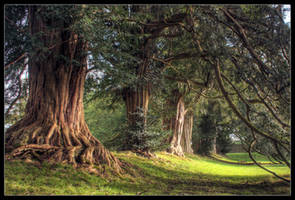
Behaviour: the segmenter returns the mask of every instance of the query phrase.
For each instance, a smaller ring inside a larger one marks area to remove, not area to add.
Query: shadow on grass
[[[265,195],[274,194],[281,194],[290,195],[289,185],[282,181],[272,183],[261,179],[264,176],[261,176],[259,181],[254,182],[253,180],[248,182],[247,177],[243,176],[238,177],[234,180],[228,176],[222,176],[218,175],[214,176],[206,174],[188,172],[184,171],[177,171],[153,165],[154,164],[140,161],[135,164],[138,167],[143,169],[141,175],[136,183],[121,182],[110,184],[110,187],[116,187],[119,189],[137,194],[150,195],[180,195],[184,194],[191,195],[200,195],[229,194],[235,195],[250,194],[267,194]]]
[[[212,195],[223,194],[230,195],[265,194],[269,195],[272,194],[289,195],[291,189],[283,182],[269,183],[266,178],[261,176],[255,179],[244,176],[239,176],[235,177],[231,176],[211,175],[203,173],[196,173],[182,169],[169,169],[163,166],[156,165],[147,159],[134,159],[125,158],[125,160],[133,165],[137,174],[133,175],[127,174],[120,177],[112,177],[105,179],[87,173],[82,171],[76,171],[72,166],[62,165],[50,165],[45,163],[41,166],[37,166],[30,164],[25,164],[21,162],[11,163],[7,165],[6,171],[9,179],[15,179],[26,186],[35,187],[31,194],[35,194],[42,191],[36,190],[42,186],[51,186],[56,188],[58,194],[66,194],[67,188],[75,190],[81,188],[81,194],[86,195],[94,190],[101,190],[100,194],[105,195],[159,195]],[[54,190],[43,191],[47,193]],[[251,181],[247,182],[248,178]],[[23,192],[18,191],[18,194]]]

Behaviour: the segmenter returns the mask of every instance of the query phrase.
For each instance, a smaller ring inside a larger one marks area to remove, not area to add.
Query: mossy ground
[[[4,191],[5,195],[275,195],[290,195],[290,186],[255,165],[245,165],[231,164],[196,155],[186,155],[186,158],[182,158],[168,154],[164,152],[158,152],[156,158],[149,159],[142,157],[130,152],[114,152],[116,157],[132,164],[132,174],[123,174],[119,176],[107,169],[103,175],[99,176],[94,174],[90,174],[82,170],[77,170],[69,165],[53,164],[44,163],[40,165],[18,161],[5,161],[4,177],[5,184]],[[290,177],[290,170],[285,166],[277,164],[275,165],[265,165],[270,169],[274,171],[278,174],[285,177]],[[246,159],[247,154],[240,155],[239,159]],[[229,155],[226,159],[230,160],[233,155]]]

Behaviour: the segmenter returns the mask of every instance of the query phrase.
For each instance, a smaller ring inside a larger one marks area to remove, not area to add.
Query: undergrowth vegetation
[[[5,195],[254,195],[270,195],[275,194],[286,195],[290,195],[290,187],[286,184],[255,165],[244,165],[224,163],[210,158],[196,155],[188,155],[184,158],[177,157],[163,152],[156,153],[156,158],[148,159],[127,151],[125,152],[114,152],[115,156],[131,164],[133,168],[129,168],[129,173],[119,175],[106,168],[103,174],[99,175],[91,174],[82,170],[77,170],[69,165],[53,164],[44,163],[40,165],[18,161],[5,161]],[[274,165],[267,165],[268,168],[282,176],[289,178],[290,174],[290,170],[285,166],[278,164]],[[230,154],[229,160],[235,154]]]

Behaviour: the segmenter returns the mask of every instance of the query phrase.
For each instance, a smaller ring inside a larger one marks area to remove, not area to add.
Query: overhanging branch
[[[290,153],[290,149],[288,148],[278,140],[270,135],[259,130],[250,123],[238,110],[229,97],[227,92],[224,87],[222,82],[220,68],[219,64],[219,60],[217,59],[216,63],[212,66],[214,66],[216,78],[220,89],[224,96],[227,102],[236,115],[246,124],[249,128],[257,133],[262,136],[269,139],[274,142],[278,144],[282,147],[289,153]]]
[[[261,72],[265,74],[270,74],[264,69],[267,69],[267,67],[261,60],[254,50],[250,44],[248,40],[244,29],[238,22],[226,9],[222,8],[221,9],[224,13],[224,14],[239,28],[235,30],[238,32],[233,31],[239,36],[237,37],[240,37],[246,48],[252,56],[258,65]]]

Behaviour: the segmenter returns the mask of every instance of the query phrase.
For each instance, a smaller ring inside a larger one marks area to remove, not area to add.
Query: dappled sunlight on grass
[[[184,158],[182,158],[162,152],[156,153],[157,157],[149,159],[142,157],[130,152],[113,152],[116,157],[133,165],[134,174],[124,174],[117,176],[109,172],[103,176],[98,176],[79,170],[75,170],[72,166],[66,165],[52,165],[45,163],[41,166],[38,166],[18,161],[5,163],[5,194],[14,195],[92,195],[198,195],[263,194],[289,194],[290,188],[279,180],[255,165],[241,165],[225,163],[197,155],[188,155]],[[275,171],[279,174],[288,176],[291,172],[287,167],[279,165],[271,165],[267,167]]]

